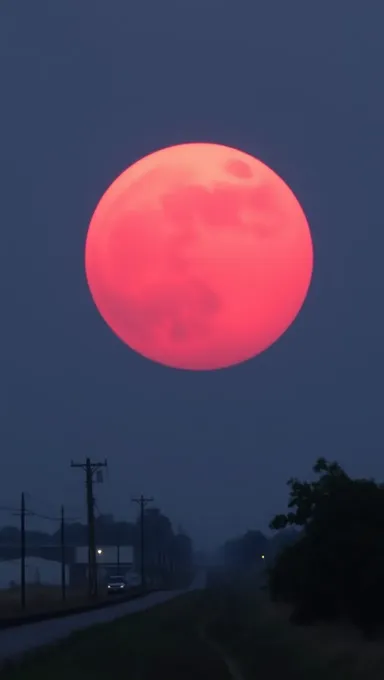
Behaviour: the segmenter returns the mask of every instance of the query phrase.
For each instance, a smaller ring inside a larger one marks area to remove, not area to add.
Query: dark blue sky
[[[28,491],[31,508],[54,514],[63,500],[72,514],[83,510],[83,476],[69,467],[70,459],[109,458],[109,480],[98,492],[99,510],[133,518],[132,494],[149,493],[176,524],[190,531],[198,546],[217,542],[251,527],[265,529],[273,514],[285,509],[289,475],[308,476],[317,455],[339,460],[350,473],[384,478],[383,439],[383,259],[384,47],[382,39],[384,4],[378,1],[303,1],[150,0],[3,0],[0,6],[0,129],[1,319],[0,444],[3,458],[0,503],[17,504],[21,490]],[[302,203],[311,227],[315,251],[314,279],[305,305],[295,324],[268,352],[238,367],[211,373],[193,373],[167,369],[141,358],[122,344],[104,324],[91,299],[84,276],[84,242],[91,214],[106,188],[133,161],[161,147],[187,141],[211,141],[238,147],[264,161],[286,180]]]

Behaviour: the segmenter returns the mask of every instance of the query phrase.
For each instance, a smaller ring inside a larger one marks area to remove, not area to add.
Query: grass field
[[[384,641],[368,642],[352,627],[337,625],[333,626],[317,625],[306,627],[293,626],[289,621],[290,608],[270,603],[265,593],[252,583],[243,581],[240,588],[224,584],[200,592],[188,594],[144,612],[134,614],[111,624],[102,625],[75,634],[60,644],[26,657],[22,664],[3,670],[2,680],[65,680],[99,680],[109,674],[123,674],[126,680],[230,680],[258,680],[267,676],[287,680],[378,680],[384,678]]]
[[[26,608],[22,611],[21,606],[20,588],[12,588],[5,590],[0,590],[0,619],[18,618],[24,616],[65,609],[69,609],[76,607],[86,606],[91,603],[85,589],[67,589],[65,602],[62,598],[61,588],[54,586],[32,585],[27,585],[26,594]],[[106,593],[105,588],[100,590],[99,597],[92,602],[103,602],[110,599]],[[118,596],[114,596],[115,601]]]
[[[168,680],[232,680],[224,662],[211,646],[201,636],[201,624],[207,616],[205,595],[201,593],[191,593],[144,612],[135,614],[110,624],[102,625],[75,634],[60,644],[26,657],[22,663],[2,670],[2,680],[74,680],[96,680],[123,675],[126,680],[157,680],[162,677]]]
[[[258,629],[260,642],[263,642],[265,651],[269,647],[272,651],[277,648],[295,670],[295,678],[310,678],[314,680],[322,678],[329,680],[382,680],[384,676],[384,639],[378,639],[374,641],[367,641],[357,629],[347,624],[321,624],[305,627],[292,626],[289,621],[290,608],[272,603],[265,601],[260,603]]]
[[[61,588],[55,586],[27,585],[26,592],[26,610],[33,610],[52,606],[56,608],[57,606],[62,604],[62,599]],[[21,601],[20,588],[17,587],[0,590],[0,617],[16,614],[19,615],[21,611]],[[67,601],[73,603],[73,601],[84,600],[87,594],[83,591],[67,590]]]
[[[211,636],[222,644],[236,661],[241,669],[244,680],[253,680],[268,674],[273,677],[284,677],[284,680],[324,680],[382,680],[384,676],[384,639],[368,642],[353,626],[337,624],[333,625],[319,624],[306,627],[295,626],[289,622],[290,607],[271,603],[266,594],[243,583],[242,588],[223,594],[220,615],[212,623],[210,629]]]

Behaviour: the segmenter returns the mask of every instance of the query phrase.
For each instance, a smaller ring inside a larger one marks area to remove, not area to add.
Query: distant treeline
[[[225,566],[227,570],[235,572],[241,571],[258,570],[264,570],[268,565],[272,565],[283,549],[297,540],[299,536],[299,532],[293,529],[283,529],[270,538],[269,538],[262,532],[258,530],[251,530],[240,536],[227,541],[219,550],[216,556],[216,562]]]
[[[190,537],[182,532],[174,532],[170,519],[157,508],[146,508],[145,513],[145,548],[147,567],[149,571],[152,565],[163,565],[167,569],[188,573],[193,569],[193,546]],[[107,546],[128,545],[134,548],[135,567],[139,568],[140,556],[140,525],[139,520],[133,523],[121,521],[115,521],[113,515],[100,515],[95,520],[96,542],[100,545]],[[26,530],[26,544],[28,553],[34,548],[37,555],[39,548],[60,545],[61,536],[60,528],[52,533],[37,531]],[[87,525],[77,522],[65,524],[65,543],[67,548],[87,545],[88,537]],[[20,529],[13,526],[6,526],[0,529],[0,548],[11,547],[19,548],[21,541]]]
[[[251,531],[226,543],[219,552],[218,561],[240,577],[240,572],[250,569],[265,575],[263,580],[273,600],[292,604],[291,622],[306,625],[318,621],[350,620],[368,637],[374,636],[384,629],[384,485],[372,479],[352,479],[338,463],[319,458],[313,468],[314,481],[309,482],[291,478],[287,483],[289,487],[288,513],[275,516],[270,525],[275,535],[269,539],[260,531]]]

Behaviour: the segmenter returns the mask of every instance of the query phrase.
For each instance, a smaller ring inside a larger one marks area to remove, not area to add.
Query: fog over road
[[[149,594],[141,598],[109,607],[55,619],[46,620],[41,622],[26,624],[21,626],[0,631],[0,662],[18,657],[29,651],[45,645],[49,645],[69,636],[73,632],[99,624],[106,623],[136,612],[145,610],[174,598],[184,593],[205,588],[206,576],[204,572],[199,572],[194,581],[188,589],[175,591],[163,591]]]

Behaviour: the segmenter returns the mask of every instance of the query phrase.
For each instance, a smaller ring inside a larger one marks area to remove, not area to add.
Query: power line
[[[25,500],[25,495],[24,491],[21,495],[21,507],[19,512],[13,513],[20,516],[21,520],[20,533],[21,571],[21,606],[24,610],[26,606],[26,535],[25,516],[35,516],[52,521],[60,521],[61,525],[60,534],[61,560],[61,576],[62,598],[64,601],[66,598],[66,562],[65,558],[66,554],[65,537],[65,525],[64,506],[61,506],[61,513],[60,518],[47,516],[26,509]]]
[[[29,515],[33,516],[47,520],[57,522],[61,522],[61,516],[59,517],[54,517],[41,514],[34,511],[28,511]],[[74,518],[66,517],[66,522],[70,521],[74,522],[79,520],[79,518],[78,517]]]
[[[0,506],[0,511],[6,511],[11,512],[18,515],[20,511],[16,508],[14,507],[4,506]]]
[[[60,521],[61,517],[60,513],[57,513],[57,503],[47,502],[47,500],[43,500],[34,494],[25,493],[26,500],[30,508],[30,512],[35,516],[39,518],[55,521]],[[72,505],[66,519],[69,521],[75,521],[79,519],[78,515],[82,513],[78,506],[75,509]],[[68,516],[73,513],[76,516],[72,517]],[[66,503],[66,512],[68,512],[68,506]]]
[[[41,514],[36,512],[32,510],[26,510],[25,508],[25,515],[31,517],[35,517],[43,519],[50,521],[59,522],[61,521],[61,517],[54,517]],[[74,522],[79,520],[78,516],[74,518],[68,517],[66,519],[67,523],[69,521]],[[9,510],[15,510],[14,514],[18,516],[20,515],[20,511],[17,511],[13,508],[9,508]],[[2,509],[0,506],[0,510]]]

